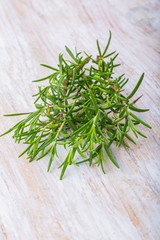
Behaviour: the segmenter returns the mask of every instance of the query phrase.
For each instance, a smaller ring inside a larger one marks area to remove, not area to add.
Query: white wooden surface
[[[54,165],[50,173],[46,172],[48,161],[48,157],[38,162],[28,163],[25,156],[20,159],[16,158],[24,149],[23,144],[15,144],[10,134],[0,139],[0,239],[5,240],[101,240],[136,240],[145,239],[156,240],[160,239],[160,210],[159,199],[160,195],[159,180],[159,158],[160,152],[159,145],[159,113],[158,106],[159,102],[160,30],[160,5],[158,0],[125,0],[121,1],[117,0],[41,0],[0,0],[0,116],[0,134],[17,122],[21,118],[4,118],[1,114],[29,111],[33,109],[31,95],[37,92],[37,86],[30,81],[47,75],[49,71],[39,66],[40,62],[56,66],[59,52],[64,52],[64,45],[69,46],[73,51],[75,46],[80,50],[84,50],[96,56],[96,39],[100,40],[101,45],[105,47],[109,28],[112,32],[111,50],[117,50],[120,54],[119,60],[122,64],[119,73],[125,72],[130,79],[126,92],[128,93],[138,79],[141,73],[145,71],[145,78],[137,96],[143,93],[143,97],[136,106],[150,108],[150,112],[138,115],[152,126],[153,130],[142,128],[149,139],[138,138],[137,146],[131,146],[130,150],[123,148],[117,149],[113,146],[112,151],[121,168],[117,170],[109,161],[105,164],[106,176],[96,167],[89,168],[86,163],[78,168],[74,166],[69,167],[63,181],[59,181],[58,159],[54,161]],[[59,148],[60,155],[64,159],[65,152]]]

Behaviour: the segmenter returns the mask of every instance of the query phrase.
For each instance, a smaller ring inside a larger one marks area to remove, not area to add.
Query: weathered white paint
[[[29,111],[33,108],[31,95],[37,91],[37,86],[30,81],[48,75],[48,70],[39,66],[40,62],[56,66],[59,52],[64,52],[64,45],[69,46],[73,51],[75,46],[80,50],[84,50],[96,56],[96,38],[100,40],[101,45],[105,47],[109,28],[113,36],[110,50],[117,50],[120,54],[119,59],[123,66],[117,70],[119,74],[125,72],[130,79],[127,89],[127,94],[138,79],[141,73],[145,71],[145,78],[137,96],[143,93],[143,97],[135,106],[151,108],[150,112],[138,115],[152,125],[153,129],[149,130],[142,127],[144,133],[148,136],[147,140],[139,138],[137,146],[131,145],[130,149],[111,147],[112,151],[120,166],[120,169],[116,169],[109,160],[105,165],[106,175],[95,167],[89,168],[86,163],[78,168],[74,166],[69,167],[63,181],[59,181],[58,159],[56,160],[50,173],[46,172],[48,161],[48,157],[38,162],[28,163],[25,156],[20,159],[16,158],[24,149],[23,144],[16,145],[9,134],[0,140],[0,154],[1,158],[0,175],[0,239],[7,240],[62,240],[66,239],[73,240],[136,240],[146,239],[155,240],[160,239],[159,227],[160,223],[159,190],[159,113],[158,109],[159,93],[159,85],[160,19],[158,15],[160,11],[159,1],[153,0],[130,1],[106,0],[97,1],[93,0],[63,0],[59,1],[53,0],[37,1],[0,0],[0,81],[1,85],[0,92],[1,134],[21,118],[4,118],[1,114]],[[60,148],[59,152],[62,159],[64,159],[65,151]]]

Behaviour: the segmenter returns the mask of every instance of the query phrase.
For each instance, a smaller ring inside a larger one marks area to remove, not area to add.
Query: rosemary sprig
[[[131,112],[145,112],[149,109],[140,109],[134,106],[141,96],[130,103],[130,98],[132,98],[137,91],[144,77],[144,72],[141,76],[135,87],[127,98],[123,93],[124,87],[129,79],[124,77],[124,74],[118,77],[114,76],[114,69],[120,65],[114,62],[118,55],[115,51],[108,54],[108,50],[111,39],[111,33],[110,31],[109,40],[102,54],[98,40],[97,41],[98,55],[95,61],[91,55],[86,54],[85,59],[80,51],[74,55],[66,45],[66,50],[73,61],[66,61],[61,53],[59,56],[59,62],[56,68],[43,64],[42,66],[53,70],[52,74],[46,77],[32,82],[48,81],[45,87],[39,87],[38,93],[34,95],[35,99],[34,103],[37,110],[33,112],[26,113],[8,114],[3,116],[8,116],[29,115],[6,132],[1,135],[2,136],[14,130],[13,137],[18,144],[21,140],[27,146],[26,150],[18,156],[20,157],[27,152],[29,161],[30,162],[36,159],[37,161],[49,154],[50,156],[48,167],[49,172],[55,155],[58,157],[56,147],[59,145],[68,146],[70,149],[64,161],[60,164],[59,168],[62,168],[60,179],[62,179],[66,169],[69,165],[73,164],[77,166],[84,162],[89,162],[89,167],[93,164],[93,160],[96,156],[98,160],[94,162],[97,166],[101,166],[102,171],[105,173],[103,164],[106,160],[103,155],[104,151],[115,166],[119,168],[119,166],[112,155],[109,149],[114,141],[119,148],[122,145],[129,147],[124,141],[125,137],[136,145],[136,143],[128,134],[131,129],[136,137],[139,135],[146,138],[146,136],[137,129],[137,124],[142,124],[150,129],[152,127]],[[77,162],[75,156],[77,151],[85,160]],[[87,65],[89,61],[93,63],[88,67]]]

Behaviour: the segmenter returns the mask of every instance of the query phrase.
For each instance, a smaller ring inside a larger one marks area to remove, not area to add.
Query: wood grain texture
[[[55,66],[57,63],[59,51],[66,56],[64,45],[69,46],[73,51],[75,46],[79,49],[96,55],[96,39],[100,39],[100,44],[105,47],[109,28],[112,32],[112,41],[110,50],[116,50],[120,53],[119,60],[122,64],[117,73],[125,72],[130,79],[126,93],[130,93],[130,88],[134,86],[141,73],[145,71],[145,78],[137,96],[143,93],[143,98],[135,105],[144,108],[151,108],[150,112],[138,115],[152,126],[152,130],[145,129],[142,125],[142,129],[148,140],[139,137],[137,146],[131,145],[130,149],[123,148],[117,149],[114,145],[111,149],[121,169],[116,169],[108,159],[104,166],[107,173],[105,176],[97,167],[90,168],[85,164],[79,167],[72,166],[68,169],[63,181],[59,181],[58,161],[56,158],[50,173],[46,172],[48,161],[48,157],[38,162],[28,163],[25,156],[20,159],[16,158],[24,149],[23,144],[16,145],[11,138],[11,134],[0,139],[0,240],[91,240],[139,240],[143,239],[156,240],[160,239],[160,199],[159,176],[160,169],[159,158],[160,154],[159,127],[159,92],[160,60],[159,56],[160,50],[160,5],[158,0],[135,0],[131,1],[105,0],[98,1],[94,0],[34,0],[0,0],[0,103],[0,133],[5,131],[21,118],[4,118],[1,114],[29,111],[33,109],[32,96],[37,90],[37,85],[30,81],[46,75],[49,71],[38,65],[43,63]],[[63,160],[65,153],[63,149],[59,147],[59,154]]]

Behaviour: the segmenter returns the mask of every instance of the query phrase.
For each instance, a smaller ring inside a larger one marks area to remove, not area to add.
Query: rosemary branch
[[[111,144],[115,142],[117,147],[124,146],[129,147],[123,139],[127,139],[136,145],[134,140],[129,135],[130,129],[137,138],[139,135],[145,138],[147,137],[137,129],[137,125],[142,124],[148,128],[152,127],[131,112],[144,112],[150,109],[139,109],[133,105],[142,97],[142,95],[130,103],[130,99],[134,96],[141,84],[144,77],[144,72],[128,97],[123,94],[124,88],[129,79],[124,77],[124,73],[116,78],[114,69],[120,65],[114,63],[118,55],[115,51],[108,54],[108,50],[111,39],[111,31],[108,42],[102,54],[98,40],[97,41],[98,55],[96,60],[90,55],[86,54],[85,59],[80,51],[74,55],[68,47],[65,48],[73,61],[68,61],[64,59],[62,54],[59,55],[59,65],[55,68],[41,63],[41,65],[54,71],[52,74],[44,78],[33,81],[38,82],[48,80],[48,84],[44,87],[39,87],[39,92],[33,96],[37,98],[34,103],[37,110],[35,112],[11,114],[3,115],[8,116],[29,115],[0,136],[7,134],[12,131],[14,131],[13,137],[18,144],[21,141],[29,146],[21,153],[19,157],[26,153],[30,162],[35,159],[39,160],[50,153],[50,157],[48,165],[48,171],[50,170],[55,154],[58,158],[56,147],[59,145],[68,146],[70,149],[66,157],[59,167],[62,168],[60,179],[62,179],[67,167],[72,164],[79,166],[80,163],[88,162],[90,167],[94,163],[101,167],[102,170],[105,174],[103,164],[106,160],[104,157],[104,151],[115,166],[119,168],[119,166],[109,150]],[[77,162],[75,156],[76,152],[85,159]],[[90,60],[92,63],[89,68],[87,65]],[[93,159],[97,157],[96,161],[93,163]]]

